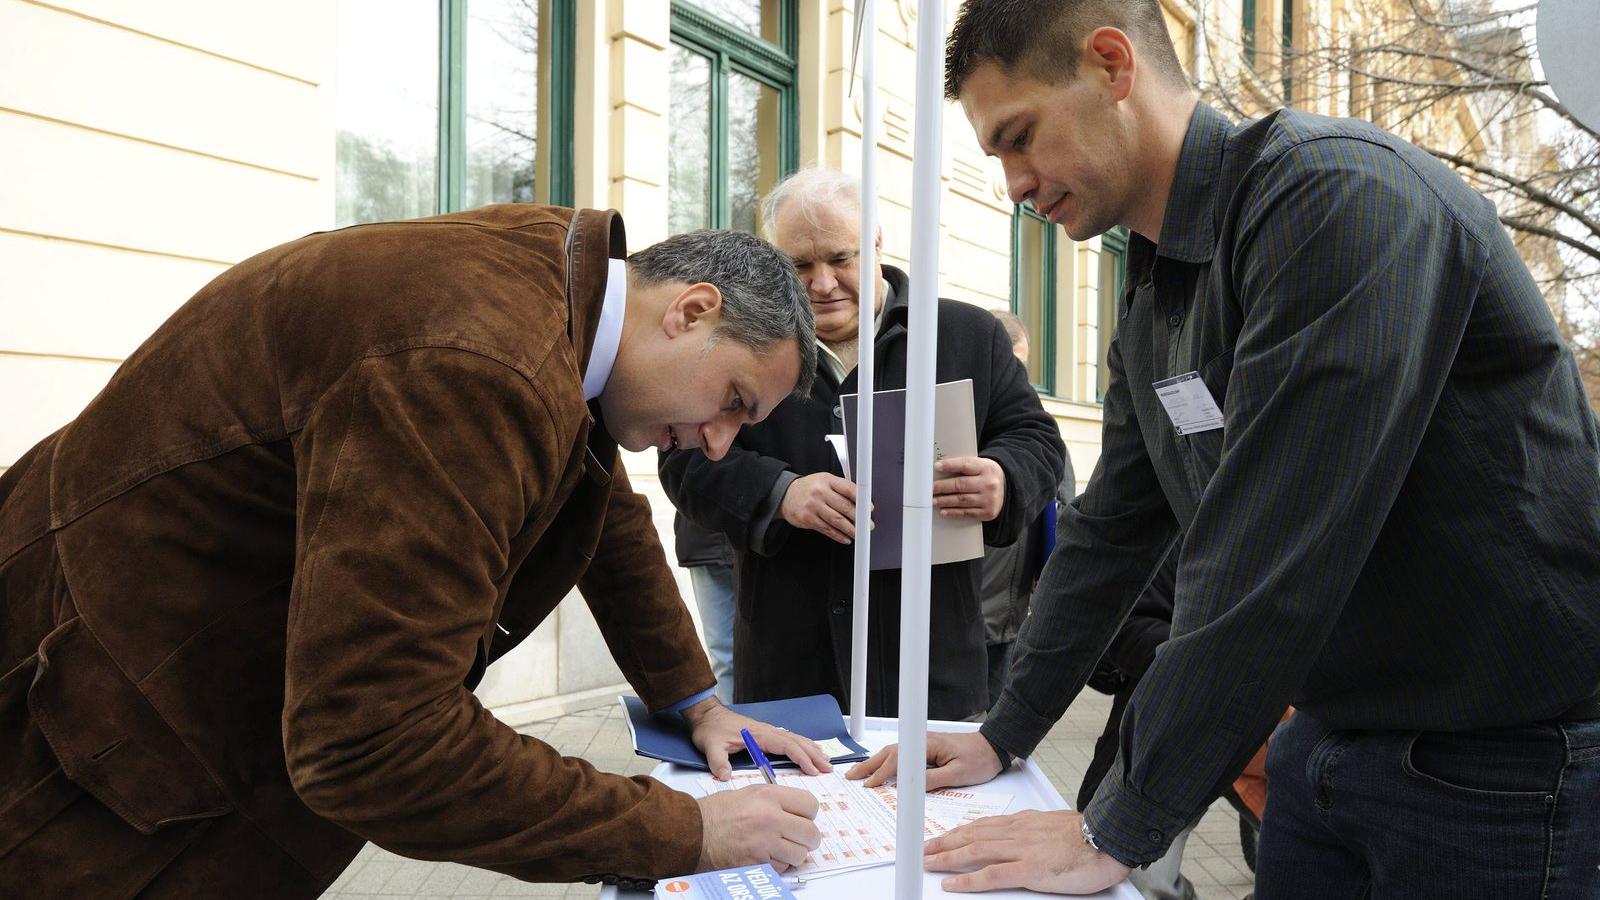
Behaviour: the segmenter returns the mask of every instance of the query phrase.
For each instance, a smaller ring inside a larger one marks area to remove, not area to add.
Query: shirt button
[[[1162,842],[1164,836],[1162,831],[1153,829],[1148,832],[1147,836],[1152,843],[1158,844]]]
[[[1183,318],[1181,314],[1174,313],[1168,317],[1167,321],[1168,327],[1177,328],[1182,324]]]

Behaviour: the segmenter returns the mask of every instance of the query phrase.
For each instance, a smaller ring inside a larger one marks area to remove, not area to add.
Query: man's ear
[[[883,236],[881,225],[876,227],[876,231],[874,243],[874,258],[880,261],[881,265],[882,256]]]
[[[1110,88],[1112,101],[1119,102],[1127,98],[1132,92],[1138,66],[1134,47],[1128,35],[1117,28],[1107,26],[1096,29],[1088,38],[1084,64],[1092,67]]]
[[[699,328],[714,328],[720,319],[722,300],[720,290],[710,283],[700,282],[688,286],[679,292],[669,303],[664,314],[662,324],[663,331],[670,339]]]

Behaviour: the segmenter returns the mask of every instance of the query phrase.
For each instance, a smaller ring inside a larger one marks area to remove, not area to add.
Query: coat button
[[[1182,324],[1183,318],[1181,314],[1174,313],[1168,317],[1167,321],[1168,327],[1177,328]]]
[[[848,608],[848,604],[842,601],[835,601],[831,606],[831,612],[836,615],[841,615],[845,613]]]
[[[1153,829],[1148,832],[1147,836],[1152,843],[1158,844],[1162,842],[1164,836],[1162,831]]]

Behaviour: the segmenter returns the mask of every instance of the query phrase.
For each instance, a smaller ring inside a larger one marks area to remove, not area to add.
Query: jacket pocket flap
[[[221,790],[137,687],[127,679],[97,640],[75,618],[54,630],[40,643],[35,674],[28,696],[29,709],[69,778],[142,833],[149,835],[165,824],[222,815],[232,810]]]

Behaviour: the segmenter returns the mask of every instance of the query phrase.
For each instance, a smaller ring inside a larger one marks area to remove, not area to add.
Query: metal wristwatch
[[[1090,848],[1096,852],[1102,852],[1097,843],[1092,831],[1089,826],[1086,820],[1081,822],[1081,834],[1084,841]]]

